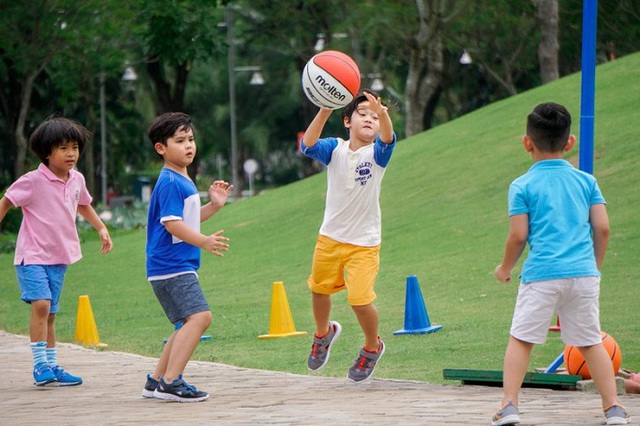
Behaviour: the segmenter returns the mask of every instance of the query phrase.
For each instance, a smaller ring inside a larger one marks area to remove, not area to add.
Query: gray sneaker
[[[321,338],[314,336],[311,352],[308,358],[308,369],[312,371],[317,371],[323,368],[329,360],[330,351],[331,347],[341,334],[342,327],[337,321],[330,321],[329,326],[329,332],[325,337]]]
[[[378,353],[372,353],[367,351],[363,348],[360,350],[359,355],[352,367],[349,370],[347,378],[352,382],[357,383],[362,383],[368,381],[372,376],[375,368],[379,360],[383,355],[385,351],[385,346],[382,340],[379,338],[379,343],[380,347]]]
[[[605,423],[607,425],[625,425],[629,423],[629,418],[628,414],[624,408],[619,405],[615,404],[607,408],[604,412],[606,420]]]
[[[510,402],[508,402],[506,406],[505,406],[494,415],[492,419],[492,426],[512,425],[520,423],[519,411],[517,407]]]

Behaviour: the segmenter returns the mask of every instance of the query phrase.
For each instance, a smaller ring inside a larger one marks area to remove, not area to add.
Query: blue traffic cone
[[[419,284],[416,275],[407,276],[406,285],[405,312],[404,325],[404,329],[398,330],[393,333],[394,335],[401,334],[426,334],[434,332],[442,328],[442,325],[431,325]]]

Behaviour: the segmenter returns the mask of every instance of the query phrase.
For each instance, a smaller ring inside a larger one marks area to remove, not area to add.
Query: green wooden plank
[[[486,384],[501,385],[503,380],[503,371],[487,370],[457,369],[443,369],[443,378],[450,380],[460,380],[465,384]],[[583,380],[581,376],[577,375],[555,374],[527,372],[523,381],[523,386],[528,385],[546,387],[575,387],[578,381]]]

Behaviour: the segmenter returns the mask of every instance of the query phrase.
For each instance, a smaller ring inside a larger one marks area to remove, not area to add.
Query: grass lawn
[[[381,336],[387,344],[386,354],[375,376],[443,383],[443,368],[501,369],[518,284],[499,284],[491,273],[501,258],[508,228],[507,191],[509,183],[531,167],[531,160],[520,144],[527,114],[539,102],[555,101],[566,105],[574,116],[573,133],[579,137],[580,99],[580,75],[574,75],[494,104],[398,143],[382,188],[383,232],[381,267],[376,287]],[[224,259],[203,253],[200,278],[214,315],[210,340],[200,344],[193,358],[252,368],[307,374],[306,363],[314,325],[307,282],[314,244],[322,218],[326,185],[324,173],[228,206],[202,226],[204,233],[224,229],[232,247]],[[637,252],[640,247],[640,216],[637,212],[640,176],[640,146],[636,140],[640,117],[640,54],[633,54],[597,68],[594,173],[607,200],[612,232],[603,274],[601,294],[601,327],[616,339],[623,352],[623,367],[640,370],[638,305],[636,284],[640,281]],[[73,342],[78,296],[89,294],[101,341],[110,344],[108,349],[157,356],[172,330],[145,279],[144,253],[145,231],[117,234],[113,253],[101,257],[95,233],[83,243],[84,259],[68,269],[61,310],[56,321],[59,341]],[[362,343],[362,335],[344,294],[335,295],[332,318],[343,324],[343,333],[323,374],[329,376],[345,376]],[[0,255],[0,329],[28,335],[29,308],[21,302],[12,265],[13,254]],[[432,324],[444,325],[440,331],[427,335],[392,335],[393,331],[403,328],[406,276],[417,275]],[[307,336],[260,341],[257,336],[268,332],[273,282],[283,281],[297,330],[310,332]],[[549,365],[564,348],[558,333],[550,333],[546,344],[534,349],[531,369]],[[577,166],[578,148],[568,153],[567,159]]]

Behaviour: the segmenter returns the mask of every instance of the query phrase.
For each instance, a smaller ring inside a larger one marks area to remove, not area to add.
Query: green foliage
[[[16,234],[19,230],[22,219],[22,213],[21,209],[12,208],[7,212],[0,225],[0,233],[4,232]]]
[[[565,104],[574,115],[574,134],[579,132],[580,75],[572,76],[497,103],[399,143],[388,169],[382,191],[383,237],[380,272],[376,285],[381,335],[387,345],[387,353],[376,374],[380,377],[443,382],[443,368],[501,369],[517,287],[496,282],[491,272],[500,260],[508,228],[507,189],[511,181],[528,170],[532,161],[521,145],[526,115],[539,102],[554,100]],[[306,361],[314,325],[307,282],[317,230],[321,224],[326,186],[323,174],[228,205],[202,226],[206,234],[223,228],[232,248],[222,259],[203,252],[199,277],[213,311],[212,340],[200,344],[193,358],[247,367],[306,374]],[[636,137],[633,123],[640,121],[640,81],[635,77],[640,66],[640,55],[633,55],[597,68],[595,174],[607,200],[612,232],[601,289],[601,321],[603,329],[615,337],[623,352],[623,366],[638,370],[640,355],[636,350],[640,325],[637,321],[636,284],[640,278],[636,262],[640,224],[634,192],[640,173],[636,163],[640,153],[638,144],[628,143]],[[62,310],[57,317],[58,339],[72,342],[78,295],[89,294],[101,339],[112,349],[159,357],[163,340],[172,330],[145,279],[144,230],[114,234],[114,251],[105,256],[99,254],[99,240],[87,238],[83,246],[84,259],[69,269],[62,297]],[[343,293],[335,296],[332,317],[345,327],[323,375],[343,377],[362,343],[362,333]],[[443,324],[443,329],[431,335],[393,336],[391,332],[403,328],[405,278],[417,274],[432,324]],[[269,328],[272,282],[283,281],[296,328],[310,335],[266,341],[256,339]],[[29,309],[21,302],[13,274],[0,275],[0,328],[17,333],[28,334]],[[550,333],[546,344],[534,348],[531,368],[547,366],[564,348],[558,334]],[[0,256],[3,272],[11,270],[12,254]],[[577,148],[566,156],[574,165],[577,161]]]

